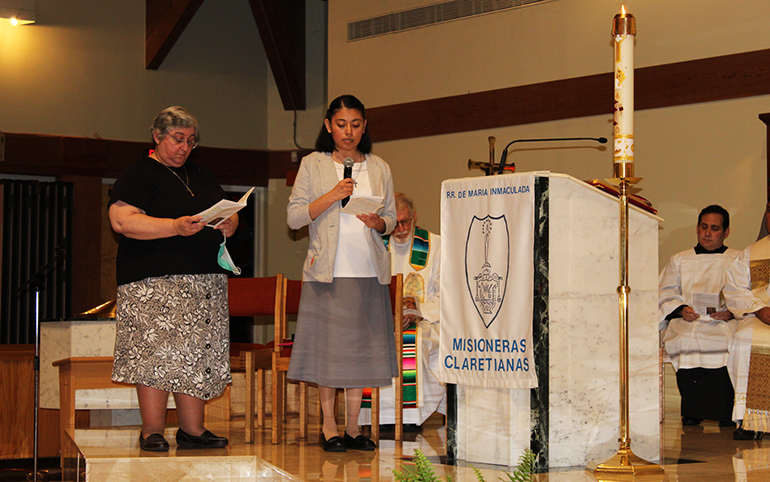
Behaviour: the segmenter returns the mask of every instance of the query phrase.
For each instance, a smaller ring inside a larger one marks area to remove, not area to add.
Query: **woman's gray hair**
[[[199,137],[198,122],[196,118],[185,109],[179,106],[172,106],[163,110],[156,116],[151,129],[151,136],[157,133],[159,138],[162,139],[173,129],[194,127],[195,142],[199,143]]]

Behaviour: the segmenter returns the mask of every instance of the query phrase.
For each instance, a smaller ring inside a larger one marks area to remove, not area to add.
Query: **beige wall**
[[[329,98],[347,90],[359,96],[368,107],[385,105],[608,72],[612,69],[613,53],[610,32],[612,19],[622,3],[615,0],[559,0],[350,43],[346,42],[346,23],[435,1],[362,2],[355,0],[337,0],[329,4]],[[709,203],[721,203],[732,213],[731,247],[742,248],[755,240],[766,196],[766,129],[756,115],[770,111],[770,96],[637,112],[635,117],[636,175],[642,177],[638,193],[653,202],[664,219],[660,233],[660,264],[674,253],[694,245],[697,211]],[[628,0],[624,5],[637,17],[636,66],[641,67],[770,48],[770,31],[762,25],[770,15],[770,3],[763,0],[724,2],[720,0],[679,0],[673,3],[656,0]],[[498,154],[505,143],[518,138],[594,136],[611,137],[611,103],[607,104],[607,115],[407,140],[375,143],[375,152],[388,161],[393,169],[396,188],[413,194],[418,204],[421,225],[439,231],[440,186],[443,179],[482,175],[466,168],[467,159],[488,160],[487,136],[497,136]],[[612,174],[612,151],[589,147],[567,148],[569,144],[519,144],[509,156],[521,171],[544,170],[567,173],[581,179],[606,178]]]
[[[761,0],[726,2],[722,0],[681,0],[666,2],[659,0],[555,0],[348,43],[346,39],[347,23],[424,5],[439,3],[434,0],[392,0],[376,2],[339,0],[329,3],[329,93],[351,88],[366,98],[367,107],[462,94],[606,72],[612,69],[611,24],[622,3],[637,19],[638,33],[635,52],[637,68],[705,57],[769,48],[770,36],[765,26],[770,10],[770,4]]]
[[[286,180],[276,179],[270,181],[267,219],[268,223],[267,236],[268,255],[266,261],[268,274],[282,273],[292,279],[301,279],[302,267],[307,250],[308,242],[308,235],[307,228],[295,231],[290,230],[286,222],[286,207],[291,191],[291,187],[286,186]]]
[[[177,104],[185,106],[199,118],[203,144],[212,147],[286,150],[295,148],[293,128],[294,113],[284,111],[248,2],[227,0],[206,0],[157,71],[145,70],[145,2],[81,0],[75,8],[70,1],[37,0],[37,24],[18,28],[0,21],[0,131],[144,141],[149,139],[149,127],[155,114],[166,106]],[[307,0],[307,110],[298,112],[297,144],[312,148],[325,110],[326,1]],[[283,272],[298,278],[307,243],[287,230],[284,210],[290,191],[282,179],[272,181],[268,189],[266,265],[264,275]],[[283,254],[287,250],[303,252],[299,260]]]
[[[145,70],[145,19],[144,2],[109,2],[90,0],[76,2],[37,0],[37,24],[14,28],[3,21],[0,26],[0,131],[91,137],[136,141],[149,140],[149,127],[155,114],[166,106],[177,104],[185,106],[199,118],[203,145],[234,148],[267,148],[267,62],[248,3],[206,0],[158,71]]]
[[[293,131],[294,111],[284,111],[272,74],[268,76],[268,105],[270,116],[268,127],[269,148],[277,150],[291,150],[299,147],[312,150],[326,110],[326,1],[318,0],[306,0],[306,71],[307,101],[306,110],[297,112],[297,135],[295,144]]]
[[[316,0],[306,0],[306,56],[307,108],[297,113],[296,137],[293,130],[294,112],[285,112],[271,75],[269,79],[268,100],[270,116],[268,127],[269,148],[275,150],[314,149],[315,141],[324,117],[327,105],[326,88],[326,1]],[[286,208],[291,191],[285,179],[272,179],[270,183],[267,196],[265,275],[282,273],[293,279],[300,279],[304,260],[308,245],[307,228],[295,232],[289,229],[286,222]]]
[[[293,113],[283,111],[247,1],[206,0],[158,71],[144,69],[144,2],[111,2],[82,0],[76,8],[62,0],[37,0],[37,25],[13,28],[0,22],[0,131],[111,138],[134,141],[146,140],[151,119],[165,105],[184,104],[201,119],[203,145],[234,148],[293,149]],[[621,2],[613,0],[561,0],[350,43],[345,39],[346,23],[435,1],[393,0],[378,2],[308,0],[307,56],[308,109],[298,114],[297,142],[303,147],[312,147],[328,100],[344,92],[354,93],[372,107],[607,72],[612,66],[610,23]],[[722,202],[734,216],[731,246],[741,249],[755,238],[765,196],[765,129],[756,114],[770,111],[770,96],[638,112],[636,117],[637,175],[643,177],[639,193],[652,201],[665,219],[661,231],[661,259],[694,244],[694,218],[699,208],[712,202]],[[625,3],[638,20],[636,59],[639,67],[760,49],[770,48],[770,33],[763,24],[770,15],[770,3],[758,0],[730,3],[714,0],[663,2],[656,0],[630,0]],[[467,159],[487,160],[487,136],[496,135],[499,145],[516,138],[587,135],[611,137],[609,104],[608,115],[402,141],[375,143],[375,151],[392,165],[397,189],[412,193],[417,200],[421,225],[438,232],[440,183],[443,179],[480,175],[465,168]],[[285,207],[290,191],[283,180],[272,180],[268,191],[266,272],[298,277],[307,244],[306,235],[290,233],[285,224]],[[551,169],[585,179],[610,176],[612,156],[606,149],[522,146],[510,154],[521,170]],[[325,47],[323,18],[329,6],[329,39]],[[326,81],[325,55],[329,64]]]

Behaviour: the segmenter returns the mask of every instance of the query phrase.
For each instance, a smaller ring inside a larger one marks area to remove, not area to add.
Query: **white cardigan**
[[[328,283],[332,282],[339,234],[340,214],[340,203],[336,202],[314,220],[310,219],[309,204],[331,190],[339,182],[331,153],[314,152],[302,159],[287,207],[287,223],[291,229],[298,229],[309,224],[310,241],[303,269],[303,281],[311,281]],[[377,156],[369,153],[366,157],[369,177],[373,196],[383,196],[384,207],[379,214],[387,225],[384,234],[370,228],[370,235],[367,239],[373,257],[373,261],[379,282],[384,285],[389,284],[391,279],[390,264],[390,256],[380,236],[392,232],[396,224],[396,211],[392,176],[389,165]]]

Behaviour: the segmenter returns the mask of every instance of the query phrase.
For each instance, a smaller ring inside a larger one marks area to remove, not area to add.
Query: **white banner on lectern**
[[[532,343],[534,216],[534,173],[517,174],[450,180],[442,182],[441,225],[442,249],[441,253],[440,362],[438,378],[444,382],[476,387],[524,389],[537,387]]]

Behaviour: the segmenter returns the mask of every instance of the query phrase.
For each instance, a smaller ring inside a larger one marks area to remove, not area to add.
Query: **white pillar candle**
[[[614,152],[613,156],[614,166],[614,178],[634,178],[633,165],[634,159],[634,45],[636,30],[636,22],[634,16],[626,12],[623,5],[620,13],[614,16],[612,34],[614,41],[614,119],[613,124]]]

